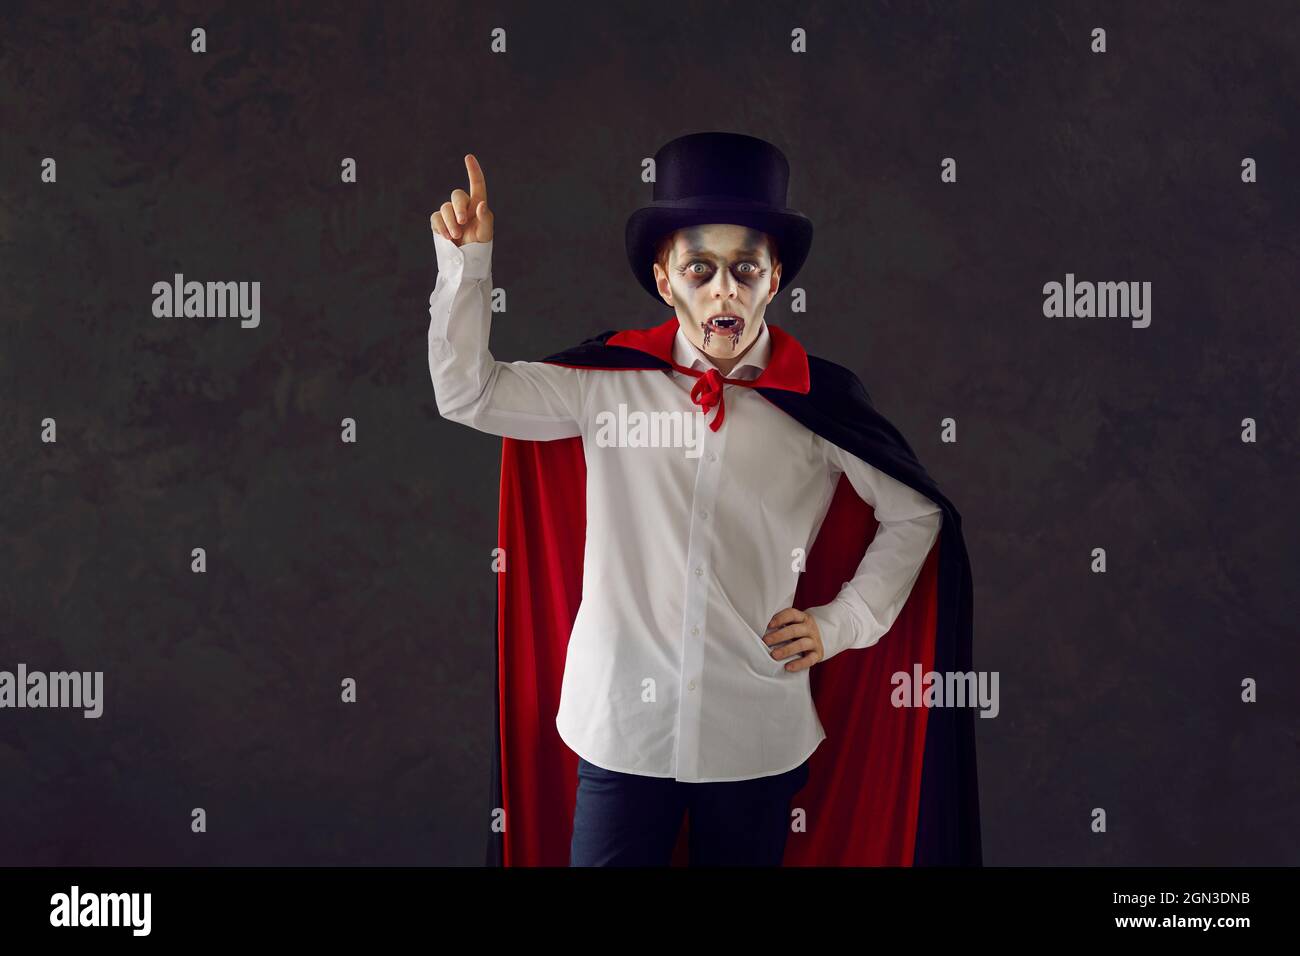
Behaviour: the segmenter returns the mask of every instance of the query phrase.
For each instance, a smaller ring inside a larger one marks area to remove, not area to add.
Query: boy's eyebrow
[[[758,258],[762,251],[761,248],[751,247],[735,250],[732,254],[732,259],[741,257],[754,258]],[[717,259],[718,257],[708,250],[692,246],[685,249],[685,255],[712,259]]]

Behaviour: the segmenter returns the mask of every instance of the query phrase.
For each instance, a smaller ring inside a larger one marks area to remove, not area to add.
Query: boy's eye
[[[702,260],[693,260],[687,267],[688,271],[692,271],[697,275],[702,275],[711,270],[712,268],[709,264]],[[750,261],[744,261],[738,264],[737,268],[741,270],[743,275],[751,275],[758,271],[757,265]],[[697,271],[696,266],[702,267]]]

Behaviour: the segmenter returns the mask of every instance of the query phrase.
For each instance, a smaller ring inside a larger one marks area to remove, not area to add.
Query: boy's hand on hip
[[[815,618],[805,611],[790,607],[777,612],[771,619],[763,639],[768,646],[790,640],[790,643],[772,651],[773,660],[781,660],[793,657],[785,666],[786,671],[796,671],[805,670],[824,659],[825,652],[818,624]]]

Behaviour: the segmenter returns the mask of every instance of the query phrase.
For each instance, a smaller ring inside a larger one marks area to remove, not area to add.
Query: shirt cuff
[[[493,241],[466,243],[460,246],[439,234],[434,232],[435,251],[439,273],[457,273],[466,279],[487,278],[491,273],[491,254]]]
[[[821,637],[824,654],[823,661],[828,660],[840,652],[853,646],[857,635],[854,628],[855,620],[852,611],[838,599],[829,603],[804,610],[816,620]]]

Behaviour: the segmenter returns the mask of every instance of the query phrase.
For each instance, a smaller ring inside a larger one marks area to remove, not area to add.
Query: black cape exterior
[[[810,781],[799,802],[812,790],[809,833],[792,835],[785,865],[982,865],[973,705],[903,708],[887,704],[891,673],[972,674],[972,578],[958,512],[926,471],[900,432],[875,409],[864,386],[848,368],[807,354],[807,390],[757,386],[753,389],[802,425],[937,503],[944,513],[940,536],[895,625],[873,647],[847,650],[811,669],[813,696],[828,737],[812,756]],[[577,761],[554,729],[555,704],[568,634],[555,620],[572,622],[581,575],[584,487],[571,496],[572,485],[586,481],[579,437],[550,442],[503,439],[500,546],[531,550],[529,580],[498,574],[497,661],[490,801],[494,822],[485,857],[488,865],[567,865]],[[876,528],[871,510],[844,479],[811,552],[794,607],[827,603],[853,573]],[[666,344],[677,325],[676,317],[654,329],[603,332],[541,361],[577,368],[618,371],[672,369]],[[541,564],[573,564],[575,550],[578,570],[566,569],[567,583],[539,581]],[[532,529],[577,527],[576,542],[539,541]],[[774,337],[793,344],[801,362],[805,353],[790,336],[768,322]],[[673,863],[684,863],[685,827]]]

